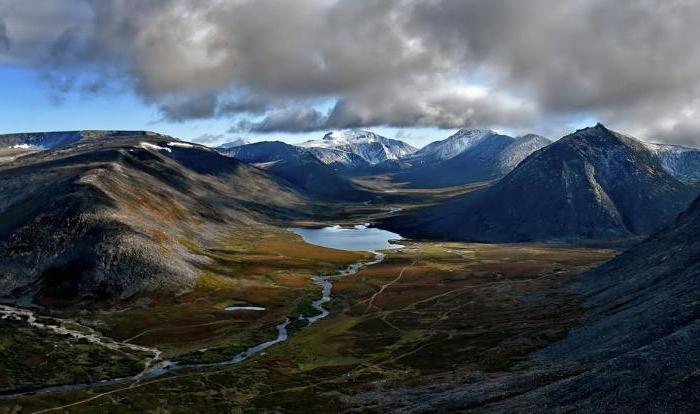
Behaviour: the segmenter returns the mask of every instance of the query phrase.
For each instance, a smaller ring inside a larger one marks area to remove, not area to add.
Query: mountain
[[[695,183],[700,182],[700,149],[694,148],[690,148],[678,145],[650,144],[646,144],[647,148],[653,152],[659,159],[663,167],[671,174],[680,180],[691,183]]]
[[[662,412],[682,412],[688,407],[700,407],[700,395],[697,391],[700,384],[700,305],[700,220],[700,199],[696,199],[686,211],[672,225],[610,261],[584,275],[573,291],[586,298],[587,317],[562,340],[537,353],[535,360],[537,366],[547,366],[576,374],[551,375],[545,386],[524,392],[512,392],[512,398],[493,407],[494,412],[511,412],[519,407],[547,405],[551,411],[594,412],[648,412],[651,407],[662,407]],[[528,384],[536,383],[530,377]]]
[[[412,166],[393,176],[395,182],[408,182],[413,187],[433,188],[460,185],[474,182],[495,180],[502,177],[513,169],[516,165],[533,152],[549,144],[549,139],[532,134],[516,138],[499,134],[491,130],[473,129],[464,129],[442,141],[434,142],[401,160]]]
[[[405,236],[433,237],[486,242],[563,241],[605,240],[636,237],[652,233],[671,221],[699,193],[697,188],[682,182],[666,172],[655,155],[642,143],[631,137],[611,131],[599,124],[571,134],[530,155],[505,177],[489,187],[460,196],[445,204],[421,210],[405,216],[387,220],[385,225]]]
[[[344,172],[365,171],[373,165],[359,155],[345,150],[332,148],[309,147],[304,149],[323,163],[340,172]]]
[[[515,138],[503,151],[498,154],[496,161],[496,168],[499,175],[504,176],[511,171],[526,158],[534,152],[551,144],[549,139],[539,135],[533,134],[529,134]]]
[[[80,141],[102,139],[111,139],[138,135],[149,136],[162,136],[159,134],[148,131],[120,131],[98,130],[83,130],[79,131],[41,132],[8,134],[0,135],[0,148],[19,148],[50,149],[72,144]]]
[[[339,156],[341,152],[356,155],[370,165],[374,165],[387,160],[395,160],[407,156],[417,150],[408,144],[399,140],[390,139],[368,131],[351,130],[349,131],[336,131],[327,133],[321,140],[315,140],[307,141],[297,146],[304,148],[311,149],[318,158],[327,163],[344,162],[344,158]],[[347,161],[356,162],[356,158],[351,155],[347,155]],[[321,155],[327,153],[329,155]]]
[[[483,142],[488,140],[493,137],[506,137],[491,130],[483,129],[462,129],[444,140],[433,142],[427,145],[409,156],[405,157],[406,161],[412,161],[415,165],[428,164],[448,160],[467,151]]]
[[[439,379],[417,389],[379,389],[382,407],[400,407],[393,412],[455,412],[508,413],[531,412],[533,407],[545,407],[548,413],[652,413],[695,412],[700,405],[700,305],[700,199],[696,199],[671,225],[607,262],[581,275],[571,285],[534,296],[531,289],[523,288],[522,295],[535,301],[551,295],[563,295],[581,313],[577,324],[561,338],[525,358],[508,373],[486,374],[463,373],[457,380]],[[518,346],[526,341],[518,337],[516,341],[498,346]],[[559,304],[550,308],[556,313],[564,311]]]
[[[254,167],[219,154],[205,147],[180,141],[161,135],[126,132],[115,135],[120,139],[89,139],[51,149],[33,152],[11,162],[0,164],[0,286],[0,295],[21,301],[48,304],[98,301],[103,304],[162,291],[177,291],[191,287],[200,271],[196,266],[206,260],[189,250],[189,246],[212,243],[226,229],[306,217],[313,202],[297,188]],[[54,137],[58,135],[39,134],[44,137]]]
[[[240,146],[224,150],[218,149],[220,153],[257,166],[273,174],[286,180],[313,195],[331,199],[348,201],[353,200],[366,200],[372,196],[368,193],[362,191],[347,179],[341,176],[329,166],[323,163],[305,149],[277,141],[267,141]]]
[[[250,144],[250,141],[242,138],[237,138],[232,141],[225,143],[221,144],[218,148],[224,149],[228,149],[244,145]]]

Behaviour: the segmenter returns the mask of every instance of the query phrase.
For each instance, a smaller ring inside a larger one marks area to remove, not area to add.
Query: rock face
[[[696,188],[678,180],[664,169],[655,155],[642,143],[633,138],[609,130],[599,124],[594,127],[580,130],[532,154],[501,180],[489,187],[462,196],[443,205],[422,210],[408,216],[387,220],[386,225],[404,235],[488,242],[554,241],[575,242],[589,240],[609,240],[648,235],[672,221],[699,192]]]
[[[662,166],[672,175],[682,181],[690,183],[696,183],[700,182],[700,150],[696,148],[690,148],[677,145],[646,144],[647,148],[653,152],[659,159]]]
[[[393,176],[396,182],[407,182],[413,187],[436,188],[499,179],[509,172],[531,153],[549,144],[550,140],[533,134],[515,138],[499,134],[491,130],[473,129],[463,129],[445,140],[434,142],[401,160],[411,165]]]
[[[416,149],[405,142],[384,137],[368,131],[352,130],[350,131],[337,131],[328,133],[320,140],[311,140],[298,145],[303,148],[313,149],[315,155],[325,163],[329,164],[336,163],[344,164],[347,162],[356,163],[358,159],[351,155],[345,156],[341,153],[353,154],[363,160],[369,165],[374,165],[389,160],[394,160],[402,158],[416,151]]]
[[[223,228],[265,223],[293,217],[303,217],[312,201],[296,188],[254,167],[220,155],[208,148],[175,140],[161,135],[124,135],[116,139],[83,140],[49,150],[37,151],[0,165],[0,284],[0,296],[40,303],[61,303],[64,299],[74,304],[81,300],[98,300],[105,303],[164,290],[176,290],[190,287],[199,273],[195,265],[203,260],[187,246],[209,244]]]
[[[504,176],[511,171],[532,153],[551,144],[550,139],[534,134],[528,134],[516,138],[498,154],[495,164],[499,175]]]
[[[257,166],[292,183],[312,195],[342,201],[370,199],[371,195],[359,189],[347,179],[341,176],[329,166],[320,161],[306,149],[298,147],[277,141],[255,143],[227,149],[217,149],[220,153]]]

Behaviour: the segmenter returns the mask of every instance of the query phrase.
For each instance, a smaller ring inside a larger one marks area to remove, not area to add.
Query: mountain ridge
[[[317,152],[321,153],[325,150],[339,150],[354,154],[366,161],[370,165],[374,165],[392,159],[399,159],[407,155],[416,151],[416,148],[402,141],[387,138],[369,131],[357,130],[352,130],[348,131],[335,131],[325,134],[321,140],[309,140],[296,145],[303,148],[314,148]]]
[[[398,182],[408,182],[411,187],[422,187],[429,188],[453,186],[499,179],[509,172],[531,153],[551,143],[548,139],[534,134],[515,138],[484,129],[463,129],[444,140],[434,142],[401,160],[411,165],[394,175],[393,179]]]
[[[9,163],[0,164],[0,245],[4,253],[0,265],[0,295],[20,300],[46,304],[81,301],[108,302],[149,295],[162,290],[175,291],[190,288],[200,273],[196,264],[206,260],[191,251],[188,244],[211,243],[222,227],[271,224],[279,220],[306,216],[314,202],[297,188],[252,166],[220,155],[204,147],[183,143],[161,135],[124,136],[117,140],[90,140],[31,153]]]
[[[675,217],[698,194],[698,189],[678,180],[664,170],[657,159],[640,141],[597,125],[573,133],[530,155],[505,177],[489,187],[466,194],[442,205],[429,208],[406,218],[388,219],[385,224],[391,229],[422,237],[447,237],[451,239],[485,242],[552,241],[576,241],[627,238],[641,236],[655,231]]]

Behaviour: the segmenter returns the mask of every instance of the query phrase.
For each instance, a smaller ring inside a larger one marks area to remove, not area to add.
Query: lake
[[[333,226],[320,228],[304,228],[296,227],[288,228],[288,230],[300,235],[307,243],[335,249],[355,251],[370,251],[388,249],[394,249],[404,247],[397,244],[391,244],[389,240],[401,240],[402,238],[399,234],[377,228],[371,228],[366,225],[356,225],[352,227]]]

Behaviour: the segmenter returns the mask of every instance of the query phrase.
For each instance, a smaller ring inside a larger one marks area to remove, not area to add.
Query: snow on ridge
[[[192,148],[195,146],[191,144],[184,142],[168,142],[167,145],[173,147],[188,148]]]
[[[159,151],[163,151],[172,152],[171,148],[163,147],[147,142],[140,142],[139,146],[145,149],[149,149]]]

